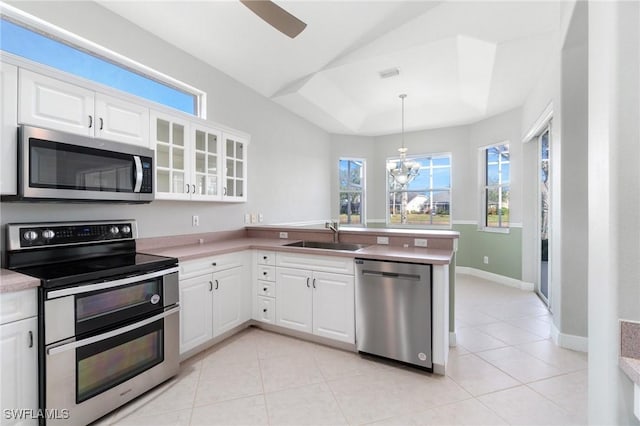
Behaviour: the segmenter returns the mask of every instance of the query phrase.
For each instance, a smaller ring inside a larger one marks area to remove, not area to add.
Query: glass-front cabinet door
[[[167,115],[152,113],[151,130],[152,143],[155,144],[156,158],[156,186],[155,199],[190,199],[194,188],[191,182],[189,166],[190,151],[189,142],[189,122]]]
[[[224,178],[223,199],[230,201],[246,201],[246,196],[247,181],[246,177],[247,163],[247,140],[239,136],[227,133],[224,134],[224,163],[225,169]]]
[[[191,161],[192,159],[192,200],[196,200],[211,201],[220,200],[222,192],[221,173],[220,174],[222,157],[221,146],[221,132],[215,129],[199,125],[192,124],[192,137],[193,147]]]

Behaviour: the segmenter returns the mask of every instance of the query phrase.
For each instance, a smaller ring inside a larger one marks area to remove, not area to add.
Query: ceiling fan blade
[[[241,0],[239,1],[252,11],[263,20],[281,32],[291,38],[294,38],[302,32],[306,27],[306,24],[273,2],[268,0]]]

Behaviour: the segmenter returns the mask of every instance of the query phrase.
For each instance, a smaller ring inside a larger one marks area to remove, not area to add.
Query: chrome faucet
[[[331,222],[326,222],[324,227],[333,231],[333,243],[337,243],[339,239],[338,237],[339,229],[339,222],[337,221],[333,221]]]

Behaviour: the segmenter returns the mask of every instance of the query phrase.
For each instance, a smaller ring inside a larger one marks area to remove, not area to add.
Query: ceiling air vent
[[[380,78],[384,79],[394,77],[399,75],[400,71],[398,68],[390,68],[392,69],[387,69],[379,72]]]

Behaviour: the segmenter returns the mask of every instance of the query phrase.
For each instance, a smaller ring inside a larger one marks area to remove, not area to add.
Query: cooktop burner
[[[131,219],[129,221],[40,223],[7,225],[7,267],[12,270],[39,278],[45,288],[61,287],[89,283],[106,279],[110,277],[144,273],[177,266],[178,259],[141,253],[136,252],[137,223]]]
[[[43,287],[48,288],[57,287],[99,280],[118,275],[123,275],[131,273],[143,273],[178,265],[177,259],[168,257],[138,253],[133,253],[76,261],[45,264],[13,269],[17,272],[36,277],[41,279]]]

